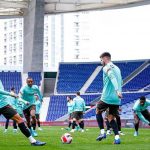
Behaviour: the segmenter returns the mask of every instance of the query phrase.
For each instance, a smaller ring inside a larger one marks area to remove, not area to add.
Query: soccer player
[[[69,132],[74,132],[75,130],[76,124],[76,122],[77,120],[81,129],[81,132],[84,132],[84,125],[83,114],[85,111],[86,110],[85,103],[84,99],[80,97],[80,92],[78,92],[77,91],[76,96],[73,100],[73,111],[74,111],[73,115],[73,119],[72,130]]]
[[[36,111],[35,100],[36,102],[35,98],[35,94],[37,94],[38,95],[41,102],[43,101],[42,98],[41,92],[40,92],[38,87],[37,85],[33,85],[33,79],[29,77],[28,77],[26,81],[27,85],[21,88],[20,92],[21,98],[29,102],[30,104],[24,107],[24,110],[23,110],[25,118],[26,118],[28,128],[29,128],[31,133],[33,136],[37,136],[37,134],[35,130],[36,126],[36,114],[35,116]],[[30,128],[33,127],[33,130]]]
[[[23,121],[23,120],[15,110],[10,106],[8,102],[9,96],[17,98],[18,96],[16,94],[5,91],[2,83],[0,79],[0,115],[2,114],[5,118],[15,120],[17,122],[18,126],[23,134],[28,138],[31,144],[31,145],[36,146],[41,146],[47,144],[44,142],[36,141],[31,135],[31,134]]]
[[[99,141],[100,141],[105,138],[106,138],[106,134],[104,128],[102,113],[104,111],[109,108],[108,116],[108,120],[114,132],[115,136],[114,144],[121,144],[120,139],[118,131],[118,127],[116,122],[115,119],[116,114],[118,114],[119,105],[121,104],[121,100],[122,96],[121,92],[122,90],[122,81],[121,72],[119,68],[111,62],[111,57],[110,53],[106,52],[104,52],[100,57],[102,65],[103,65],[103,91],[101,96],[101,100],[97,103],[96,114],[97,121],[101,132],[99,136],[98,136],[96,140]]]
[[[13,97],[9,97],[9,105],[13,107],[11,108],[14,108],[16,110],[17,101],[19,101],[17,99]],[[17,121],[13,120],[13,129],[14,127],[13,132],[16,133],[17,131],[17,127],[16,122]],[[9,119],[6,119],[5,128],[4,133],[6,133],[8,129],[9,121]],[[13,86],[10,91],[10,92],[15,94],[15,89]]]
[[[69,96],[67,96],[67,105],[68,109],[69,121],[68,128],[65,129],[68,130],[69,130],[72,124],[73,119],[72,121],[73,117],[73,99]]]
[[[35,106],[36,104],[36,115],[35,113],[36,117],[36,118],[38,126],[38,130],[42,131],[44,129],[41,128],[40,121],[40,111],[42,104],[43,103],[39,100],[39,96],[37,95],[35,95],[36,99]]]
[[[136,101],[133,107],[134,115],[134,121],[135,131],[134,136],[138,136],[139,121],[141,120],[143,122],[149,125],[150,127],[150,113],[147,109],[148,106],[150,106],[150,100],[146,99],[143,95],[141,98],[140,96],[140,99]]]

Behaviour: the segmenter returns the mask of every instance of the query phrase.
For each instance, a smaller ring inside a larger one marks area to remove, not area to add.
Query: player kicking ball
[[[2,83],[0,79],[0,116],[1,114],[7,119],[11,119],[17,122],[18,126],[23,134],[28,138],[31,144],[31,145],[36,146],[42,146],[46,144],[45,142],[41,142],[34,139],[26,126],[23,120],[17,112],[10,106],[8,102],[9,96],[17,98],[18,96],[16,94],[5,91],[4,90],[3,84]]]
[[[103,66],[103,90],[101,98],[102,99],[98,102],[96,110],[96,118],[101,132],[99,136],[98,136],[96,140],[99,141],[106,138],[106,134],[104,128],[102,113],[108,109],[109,107],[108,115],[108,119],[109,123],[113,130],[115,135],[114,144],[119,144],[121,143],[119,135],[118,128],[115,118],[115,117],[118,113],[119,106],[121,103],[122,93],[121,95],[122,87],[122,81],[121,72],[119,68],[111,62],[111,57],[110,53],[106,52],[100,56],[101,62]]]
[[[138,136],[138,134],[139,124],[140,120],[145,123],[149,125],[150,127],[150,113],[147,109],[148,106],[150,106],[150,100],[146,99],[143,95],[141,98],[140,96],[140,99],[136,101],[133,107],[134,115],[134,121],[135,131],[134,136]]]

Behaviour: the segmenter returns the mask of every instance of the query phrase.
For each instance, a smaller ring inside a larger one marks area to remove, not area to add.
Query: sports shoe
[[[101,141],[102,139],[106,139],[106,133],[102,134],[100,134],[96,139],[97,141]]]
[[[112,134],[110,130],[107,130],[106,135],[111,135]]]
[[[69,132],[73,132],[72,133],[76,130],[73,129]]]
[[[117,139],[115,139],[113,144],[120,144],[121,143],[120,139],[115,140]]]
[[[119,135],[126,135],[121,131],[119,131]]]
[[[134,134],[134,136],[138,136],[138,131],[135,131]]]
[[[5,129],[4,132],[5,134],[7,131],[7,129]]]
[[[40,131],[44,130],[40,127],[38,127],[38,130]]]
[[[35,143],[31,143],[32,146],[42,146],[46,144],[46,142],[36,141]]]
[[[17,129],[13,129],[13,133],[17,133],[18,132]]]
[[[81,131],[82,133],[85,132],[83,128]]]
[[[35,137],[39,136],[38,135],[36,131],[34,129],[32,132],[32,136]]]

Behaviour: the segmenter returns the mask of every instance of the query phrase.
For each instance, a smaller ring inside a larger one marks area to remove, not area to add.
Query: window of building
[[[9,27],[12,28],[13,20],[10,20],[9,23]]]
[[[4,57],[4,65],[8,64],[7,63],[7,59],[8,58]]]
[[[9,41],[12,42],[12,32],[10,32],[9,35]]]
[[[12,44],[10,44],[9,47],[9,52],[12,53]]]
[[[4,29],[6,32],[7,28],[7,22],[4,22]]]
[[[23,23],[23,20],[21,19],[19,19],[19,27],[22,27]]]
[[[17,22],[15,18],[14,20],[14,28],[18,27],[17,26]]]
[[[9,64],[12,65],[12,56],[10,56],[9,59]]]
[[[16,32],[14,32],[14,33],[13,37],[14,35],[14,40],[16,40],[17,36]]]
[[[17,47],[15,42],[13,45],[13,52],[16,52]]]

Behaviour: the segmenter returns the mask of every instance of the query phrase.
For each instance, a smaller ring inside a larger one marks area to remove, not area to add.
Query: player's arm
[[[16,98],[18,96],[14,93],[8,92],[4,90],[0,89],[0,94],[4,95],[11,96]]]
[[[43,100],[43,97],[37,85],[36,87],[36,91],[39,97],[39,99],[42,103]]]
[[[142,114],[141,112],[136,112],[136,113],[142,122],[147,123],[145,124],[150,124],[150,122],[146,119],[145,118]]]
[[[19,97],[17,100],[24,103],[24,104],[28,105],[29,103],[29,102]]]

